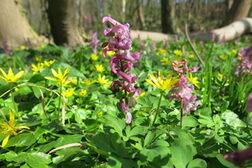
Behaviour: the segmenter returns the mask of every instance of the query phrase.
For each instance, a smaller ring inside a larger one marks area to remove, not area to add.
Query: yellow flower
[[[35,57],[35,61],[39,61],[37,62],[41,61],[41,57],[37,56]]]
[[[71,82],[66,80],[67,79],[67,75],[69,72],[70,71],[69,68],[66,68],[66,69],[63,74],[61,68],[58,68],[58,72],[57,72],[53,69],[51,69],[52,73],[55,78],[53,78],[48,76],[44,77],[49,80],[51,80],[57,82],[59,86],[65,86]]]
[[[74,92],[74,89],[72,88],[68,88],[67,90],[62,92],[62,96],[66,97],[67,98],[73,96]]]
[[[182,56],[182,54],[183,54],[181,50],[174,50],[173,53],[178,56]]]
[[[99,74],[98,77],[98,83],[104,86],[109,87],[110,85],[110,84],[109,80],[104,77],[106,76],[101,76],[101,74]]]
[[[172,88],[174,85],[175,84],[180,80],[176,78],[174,78],[176,79],[172,78],[172,72],[170,72],[167,76],[165,80],[162,75],[162,71],[159,71],[158,73],[158,77],[156,77],[151,73],[149,73],[150,79],[146,79],[147,82],[152,85],[164,91],[165,90],[169,88]]]
[[[83,89],[81,91],[80,89],[79,95],[83,97],[87,95],[87,90]]]
[[[42,44],[40,47],[40,49],[44,49],[46,46],[46,44]]]
[[[113,51],[107,51],[107,55],[110,56],[114,56],[115,54],[115,52]]]
[[[161,55],[166,55],[166,50],[165,50],[161,48],[159,48],[157,54],[158,55],[163,56]]]
[[[43,64],[48,67],[52,65],[55,61],[56,60],[50,60],[48,61],[44,61]]]
[[[220,59],[225,60],[229,57],[226,56],[219,56]]]
[[[163,66],[164,65],[171,65],[173,63],[167,59],[169,58],[164,58],[161,60]]]
[[[190,58],[194,58],[196,56],[194,54],[190,54],[188,57]]]
[[[77,85],[77,81],[74,79],[70,77],[68,79],[69,83],[74,84],[72,85]]]
[[[93,52],[91,55],[91,59],[94,61],[98,60],[99,57],[95,54]]]
[[[40,70],[44,68],[44,65],[41,63],[37,63],[37,65],[33,64],[32,65],[32,69],[33,73],[39,72]]]
[[[6,146],[6,145],[8,142],[10,136],[12,135],[16,135],[21,132],[22,132],[22,129],[29,129],[29,127],[25,126],[15,126],[15,118],[14,114],[10,108],[9,113],[9,121],[6,120],[6,122],[0,123],[0,127],[3,129],[0,130],[0,134],[4,134],[5,136],[2,142],[1,148],[2,147]],[[20,132],[16,132],[20,130],[21,130]]]
[[[217,75],[221,81],[222,79],[223,81],[224,76],[220,73],[218,73]]]
[[[103,66],[104,65],[98,64],[95,65],[96,71],[101,72],[103,72],[105,70]]]
[[[85,85],[90,85],[94,83],[95,83],[95,81],[91,81],[87,79],[81,82],[81,83]]]
[[[236,49],[232,49],[232,51],[230,51],[234,54],[237,54],[238,51]]]
[[[198,86],[199,80],[198,82],[198,77],[194,77],[193,78],[192,73],[189,73],[189,77],[187,76],[186,78],[194,85],[198,88],[200,88],[199,84]]]
[[[98,54],[101,55],[102,55],[102,51],[99,51]]]
[[[23,76],[25,72],[23,71],[18,72],[15,76],[11,68],[9,68],[8,73],[7,75],[4,70],[1,68],[0,69],[0,70],[3,76],[0,76],[0,79],[2,79],[7,82],[16,82]]]
[[[97,113],[97,117],[100,118],[103,116],[103,112],[102,111]]]
[[[23,46],[20,46],[19,50],[26,50],[30,49],[26,46],[22,45]]]

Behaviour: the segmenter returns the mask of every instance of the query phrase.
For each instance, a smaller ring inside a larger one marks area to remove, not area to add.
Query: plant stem
[[[161,92],[158,104],[157,109],[155,113],[154,119],[151,125],[152,126],[154,126],[156,120],[158,115],[161,102],[162,96],[163,96],[163,92]]]
[[[63,96],[64,101],[62,103],[62,125],[65,126],[65,102],[66,100]]]
[[[60,119],[59,120],[59,115],[61,110],[60,109],[61,104],[62,92],[62,86],[60,86],[60,93],[59,91],[60,95],[58,104],[57,117],[58,122]]]
[[[14,111],[15,115],[17,115],[20,120],[20,116],[19,116],[17,107],[15,101],[13,91],[10,92],[12,102],[13,104]]]
[[[181,101],[181,105],[180,116],[180,128],[182,128],[183,122],[183,101]]]

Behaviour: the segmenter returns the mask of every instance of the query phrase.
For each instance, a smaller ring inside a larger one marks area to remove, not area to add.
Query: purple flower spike
[[[134,107],[136,103],[131,103],[129,102],[140,94],[140,89],[134,88],[134,84],[138,77],[132,74],[133,67],[133,63],[136,63],[140,58],[141,53],[139,52],[132,53],[130,52],[132,45],[132,41],[129,28],[131,26],[127,23],[123,24],[115,20],[107,16],[102,19],[102,23],[109,22],[114,26],[111,28],[104,28],[104,35],[111,38],[112,40],[108,42],[103,43],[102,46],[104,48],[103,52],[103,56],[106,56],[108,51],[113,51],[116,53],[115,56],[111,57],[110,61],[111,69],[111,74],[120,76],[118,80],[113,82],[111,86],[112,91],[119,87],[119,91],[126,93],[134,93],[132,94],[121,94],[125,96],[120,98],[120,103],[121,111],[125,113],[126,121],[127,124],[130,124],[132,120],[132,116],[130,112],[130,107]]]
[[[93,51],[94,54],[97,54],[97,48],[99,44],[99,40],[97,38],[97,33],[95,32],[96,33],[91,33],[91,44]]]
[[[171,100],[174,99],[176,99],[180,101],[181,103],[181,105],[185,114],[182,116],[185,116],[189,114],[191,110],[195,109],[200,103],[199,101],[196,101],[197,96],[192,94],[194,90],[194,86],[193,85],[191,86],[188,85],[188,79],[184,75],[190,72],[196,72],[198,71],[198,67],[194,66],[195,67],[189,68],[187,66],[187,62],[185,61],[180,62],[176,61],[173,61],[173,69],[179,73],[180,75],[180,81],[175,84],[175,88],[172,88],[169,93],[171,96]]]
[[[252,93],[250,93],[247,99],[246,108],[247,112],[252,112]]]
[[[240,76],[243,72],[244,73],[252,75],[252,47],[248,47],[250,48],[242,49],[239,51],[239,55],[241,59],[240,64],[237,66],[235,74]]]

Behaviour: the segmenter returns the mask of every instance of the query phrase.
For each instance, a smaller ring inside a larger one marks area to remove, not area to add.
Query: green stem
[[[181,103],[180,117],[180,128],[182,128],[183,122],[183,100]]]
[[[155,113],[154,119],[151,125],[152,126],[154,126],[156,120],[158,115],[161,102],[162,96],[163,96],[163,92],[161,92],[158,104],[157,109]]]
[[[60,87],[60,93],[59,91],[60,95],[58,105],[57,116],[57,120],[60,121],[59,116],[61,110],[60,109],[61,104],[62,92],[62,84]]]
[[[14,112],[17,117],[18,115],[19,120],[20,118],[20,117],[18,113],[18,109],[16,104],[15,101],[13,91],[10,92],[12,102],[13,104]]]

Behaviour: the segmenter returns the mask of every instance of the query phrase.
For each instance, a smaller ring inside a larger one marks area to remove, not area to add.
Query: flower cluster
[[[53,63],[54,65],[55,60],[48,60],[50,61],[46,61],[37,63],[37,65],[33,64],[32,65],[31,64],[32,68],[33,73],[37,73],[38,72],[45,67],[50,67]]]
[[[189,114],[191,110],[196,108],[200,103],[199,101],[196,101],[197,96],[192,94],[193,90],[194,92],[194,87],[193,85],[189,86],[188,84],[188,80],[185,76],[187,73],[192,72],[197,72],[198,68],[198,67],[187,68],[187,63],[184,61],[180,62],[176,61],[174,61],[173,69],[179,73],[180,73],[180,81],[175,84],[176,88],[172,88],[170,91],[170,94],[172,94],[171,99],[176,99],[180,101],[181,103],[181,107],[185,113],[184,115],[185,115]]]
[[[102,23],[109,22],[113,25],[113,28],[105,28],[104,35],[113,39],[108,42],[103,43],[102,47],[104,48],[103,52],[103,56],[107,56],[107,52],[114,50],[115,54],[110,60],[111,70],[112,74],[116,74],[119,75],[119,80],[113,82],[111,85],[112,90],[115,90],[118,85],[119,88],[125,96],[120,98],[120,104],[121,110],[125,113],[126,117],[126,123],[130,125],[132,118],[130,111],[130,106],[135,106],[130,103],[131,99],[139,95],[140,89],[134,88],[134,84],[138,77],[132,74],[133,67],[133,63],[137,62],[140,58],[140,52],[131,53],[130,50],[132,45],[132,41],[129,29],[130,25],[128,23],[122,24],[115,20],[107,16],[102,19]]]
[[[241,73],[247,73],[251,75],[252,75],[252,47],[248,47],[250,48],[242,49],[239,51],[240,64],[237,66],[235,74],[237,75],[241,75]]]

